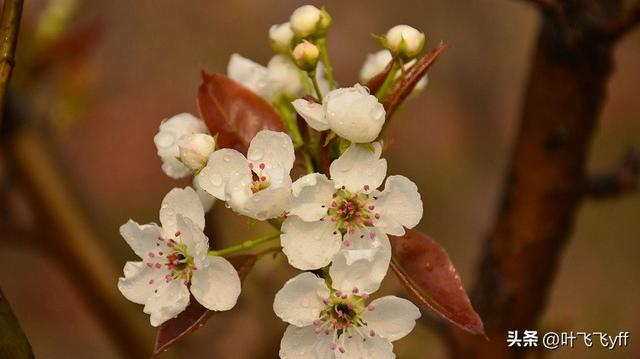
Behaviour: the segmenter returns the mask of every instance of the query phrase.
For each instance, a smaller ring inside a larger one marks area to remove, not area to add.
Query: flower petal
[[[197,268],[193,273],[190,290],[196,300],[205,307],[210,310],[223,311],[233,308],[241,291],[241,283],[237,272],[233,266],[224,258],[215,256],[208,256],[206,266]]]
[[[251,180],[251,173],[246,159],[239,151],[224,148],[214,152],[210,157],[207,164],[197,176],[198,183],[204,190],[213,196],[221,200],[227,200],[226,191],[226,187],[231,176],[237,173],[247,177]]]
[[[118,283],[118,288],[127,299],[138,304],[145,304],[154,293],[159,286],[164,283],[164,276],[170,272],[164,266],[159,269],[155,267],[151,268],[144,262],[127,262],[124,267],[124,277],[119,278]]]
[[[270,85],[267,68],[244,57],[236,53],[233,53],[230,58],[227,69],[227,75],[235,81],[240,83],[261,96],[271,100],[273,90]]]
[[[202,188],[199,183],[199,177],[195,176],[193,179],[193,187],[198,195],[202,204],[204,212],[207,213],[212,208],[215,203],[216,198],[211,195]]]
[[[188,306],[190,298],[188,289],[184,283],[178,280],[173,280],[160,286],[154,294],[148,300],[143,310],[145,313],[150,314],[150,321],[152,326],[156,327],[168,320],[175,317],[184,310]]]
[[[177,188],[172,189],[163,199],[159,216],[165,236],[171,238],[178,230],[176,220],[176,215],[179,214],[189,219],[200,228],[203,229],[205,224],[203,206],[196,192],[190,186],[183,189]]]
[[[295,215],[305,221],[317,221],[326,216],[328,207],[331,202],[332,196],[335,191],[333,182],[327,178],[324,174],[314,173],[303,176],[292,184],[293,198],[289,211],[289,215]]]
[[[209,246],[208,239],[201,228],[199,227],[188,218],[181,215],[182,214],[177,214],[177,230],[180,236],[176,236],[176,240],[186,245],[188,254],[194,258],[195,265],[199,268],[206,264],[206,260],[208,253]]]
[[[385,159],[380,159],[381,151],[381,146],[379,142],[372,143],[373,151],[364,145],[352,144],[347,151],[330,165],[330,173],[336,187],[337,188],[344,186],[351,192],[359,192],[368,193],[377,188],[382,184],[387,170],[387,164]]]
[[[324,107],[326,119],[331,129],[340,136],[354,143],[368,143],[374,141],[378,136],[385,121],[385,111],[383,106],[375,96],[369,94],[366,88],[358,84],[350,88],[343,88],[331,91],[324,99]]]
[[[281,216],[289,206],[291,201],[291,187],[290,186],[278,187],[270,187],[261,191],[257,192],[250,196],[250,199],[245,202],[242,214],[258,220],[265,220]]]
[[[324,221],[306,222],[295,216],[289,216],[284,222],[282,226],[281,244],[283,247],[283,252],[287,257],[290,264],[298,269],[305,270],[315,269],[323,267],[330,263],[332,257],[340,249],[341,241],[341,233],[337,231],[334,224],[329,221]]]
[[[268,130],[262,130],[255,135],[250,144],[247,154],[247,158],[254,166],[254,170],[257,170],[261,163],[264,163],[266,171],[275,167],[283,169],[286,175],[288,175],[293,166],[295,158],[293,143],[291,139],[286,133]]]
[[[319,278],[310,272],[304,272],[292,278],[286,282],[282,289],[279,290],[275,297],[273,307],[275,314],[287,323],[300,327],[313,324],[314,320],[319,319],[321,311],[326,307],[323,303],[323,299],[328,298],[330,293],[323,279]]]
[[[161,229],[155,224],[150,224],[140,225],[132,220],[130,220],[120,227],[120,233],[127,243],[138,256],[143,259],[146,259],[149,252],[156,250],[157,244],[160,243],[164,246],[164,243],[159,242],[158,239],[161,234]]]
[[[335,359],[360,359],[364,358],[369,359],[392,359],[396,357],[393,351],[393,346],[390,341],[377,335],[364,337],[357,335],[350,336],[343,334],[337,342],[344,342],[345,353],[341,353],[341,351],[337,350],[336,351]],[[369,333],[370,329],[365,326],[358,328],[363,333]]]
[[[315,334],[313,325],[300,328],[293,325],[289,325],[286,330],[281,341],[279,356],[282,359],[333,359],[334,357],[331,347],[332,336],[323,333]]]
[[[349,292],[356,288],[362,293],[372,293],[378,290],[382,281],[387,273],[391,257],[391,249],[389,241],[384,233],[378,231],[376,240],[369,239],[368,231],[360,231],[350,236],[345,236],[345,241],[349,240],[353,244],[349,245],[354,247],[359,246],[361,249],[343,249],[333,257],[330,273],[333,288],[345,292]],[[358,241],[363,242],[368,246],[358,245]],[[367,236],[365,239],[360,239],[359,235]]]
[[[403,226],[407,228],[412,228],[418,224],[422,217],[423,213],[423,207],[420,194],[415,183],[403,176],[396,175],[388,177],[385,184],[385,189],[381,193],[376,202],[376,206],[380,214],[380,218],[375,221],[375,226],[385,232],[392,235],[400,236],[406,234]]]
[[[178,142],[184,136],[195,133],[209,133],[204,121],[188,113],[181,113],[163,121],[159,127],[159,131],[154,137],[154,142],[156,146],[158,156],[161,157],[163,171],[169,176],[173,178],[182,178],[192,173],[192,170],[184,165],[178,160],[179,154]]]
[[[291,103],[299,115],[300,114],[310,127],[318,131],[324,131],[329,129],[329,124],[325,117],[323,105],[314,102],[310,102],[304,99],[297,99]]]
[[[386,296],[377,299],[369,303],[375,310],[367,311],[363,314],[365,320],[370,328],[378,335],[392,342],[405,336],[412,331],[415,326],[416,320],[422,316],[419,310],[411,301],[393,296]]]

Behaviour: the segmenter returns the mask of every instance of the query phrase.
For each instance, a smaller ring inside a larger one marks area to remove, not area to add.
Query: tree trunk
[[[577,210],[582,198],[585,179],[585,164],[590,142],[605,99],[606,86],[612,67],[612,50],[615,38],[586,28],[580,28],[578,23],[567,24],[567,17],[557,17],[544,13],[525,93],[520,126],[508,171],[503,195],[494,228],[485,243],[472,296],[472,302],[484,321],[489,339],[474,337],[460,331],[450,331],[448,337],[452,356],[462,358],[508,358],[522,356],[523,350],[509,348],[506,343],[507,330],[535,330],[537,320],[543,310],[564,245],[571,233]]]

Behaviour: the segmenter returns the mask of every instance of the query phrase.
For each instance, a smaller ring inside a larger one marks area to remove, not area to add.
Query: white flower
[[[372,150],[362,145],[353,145],[338,159],[333,162],[330,167],[331,180],[324,175],[316,173],[304,176],[292,183],[293,198],[287,217],[282,226],[281,243],[291,265],[302,270],[321,268],[329,264],[334,254],[342,248],[348,250],[356,237],[370,238],[374,243],[387,241],[385,233],[398,236],[405,234],[404,227],[411,228],[418,224],[423,214],[422,202],[416,186],[412,181],[402,176],[391,176],[387,178],[383,192],[376,190],[382,183],[386,175],[387,165],[385,160],[379,158],[381,154],[381,144],[376,142],[372,144]]]
[[[392,53],[401,55],[406,58],[413,58],[423,49],[425,41],[425,34],[412,27],[407,25],[396,25],[387,32],[384,39],[384,44]]]
[[[289,52],[294,36],[294,34],[290,26],[290,22],[285,22],[287,23],[272,25],[269,30],[269,36],[272,46],[276,51],[281,52]]]
[[[354,143],[367,143],[375,140],[378,136],[385,121],[385,111],[383,105],[379,103],[376,97],[370,94],[366,88],[357,84],[353,87],[336,89],[328,93],[323,100],[323,104],[318,104],[302,99],[295,100],[292,103],[297,112],[305,119],[309,126],[319,131],[331,130],[340,136]]]
[[[182,113],[165,120],[160,124],[159,131],[154,138],[154,142],[157,148],[157,152],[163,162],[162,167],[163,171],[169,176],[173,178],[181,178],[191,174],[192,170],[183,164],[179,159],[179,141],[185,136],[196,133],[209,133],[205,123],[201,120],[188,113]]]
[[[392,55],[388,50],[384,49],[368,55],[360,72],[359,76],[361,83],[367,83],[375,76],[383,72],[392,59]],[[418,82],[414,88],[412,93],[416,93],[425,89],[428,83],[428,76],[425,74]],[[415,59],[405,64],[404,69],[407,70],[416,63]],[[401,75],[401,73],[397,73],[396,78],[397,80]]]
[[[205,166],[209,156],[215,149],[215,139],[208,134],[202,133],[195,133],[183,137],[179,142],[180,161],[186,166],[195,171],[198,171]]]
[[[318,47],[312,43],[306,40],[302,40],[293,50],[292,54],[294,61],[299,68],[306,71],[310,71],[315,69],[320,55]]]
[[[119,279],[118,288],[126,298],[133,302],[144,305],[144,312],[150,315],[150,321],[153,326],[157,326],[181,313],[189,303],[189,291],[198,302],[208,309],[218,311],[229,310],[235,305],[240,292],[240,279],[234,267],[223,257],[208,256],[208,238],[203,234],[204,220],[204,213],[198,196],[192,188],[188,187],[184,189],[175,188],[168,193],[163,200],[160,212],[161,227],[153,223],[140,225],[131,220],[120,227],[120,233],[133,250],[143,261],[127,262],[124,268],[124,278]]]
[[[215,152],[210,156],[207,164],[197,176],[199,185],[211,195],[226,202],[236,212],[259,220],[263,220],[280,216],[287,209],[291,199],[291,179],[289,174],[293,166],[295,158],[293,145],[289,136],[285,133],[266,130],[261,130],[251,141],[246,158],[238,151],[231,149],[221,149]]]
[[[304,92],[304,87],[300,77],[299,71],[295,64],[286,56],[282,55],[276,55],[270,60],[268,65],[265,67],[237,54],[233,54],[230,59],[227,70],[227,73],[230,78],[240,83],[267,100],[271,102],[276,102],[281,95],[291,98],[295,98],[301,96]]]
[[[290,18],[290,25],[295,35],[301,38],[307,37],[313,35],[322,35],[327,31],[331,23],[331,17],[325,10],[321,10],[311,5],[305,5],[296,9],[292,14]]]
[[[307,272],[290,279],[276,295],[274,302],[274,311],[281,319],[290,324],[286,330],[281,342],[280,359],[320,359],[347,358],[352,359],[375,358],[380,359],[395,358],[392,342],[405,336],[415,327],[415,322],[421,315],[417,307],[410,301],[393,296],[386,296],[370,302],[370,294],[378,289],[381,279],[372,279],[368,274],[375,262],[365,257],[353,260],[349,264],[337,267],[335,263],[345,262],[349,259],[334,259],[334,265],[330,268],[331,287],[327,287],[327,282],[311,273]],[[347,253],[340,253],[337,257],[346,258]]]

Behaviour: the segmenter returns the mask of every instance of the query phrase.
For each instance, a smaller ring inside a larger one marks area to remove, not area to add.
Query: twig
[[[585,186],[585,194],[593,199],[606,199],[619,196],[627,193],[640,191],[640,151],[636,148],[632,148],[625,154],[623,162],[620,168],[614,173],[610,173],[595,175],[587,179]]]
[[[3,8],[2,17],[0,20],[0,126],[4,117],[4,111],[5,107],[7,90],[14,63],[15,52],[23,4],[23,0],[5,0]]]
[[[0,289],[0,358],[14,358],[19,359],[34,358],[30,344],[2,291]]]

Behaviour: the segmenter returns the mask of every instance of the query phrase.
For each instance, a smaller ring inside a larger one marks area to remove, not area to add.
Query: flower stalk
[[[236,245],[225,248],[218,250],[209,250],[208,255],[211,256],[228,256],[240,252],[245,251],[278,238],[280,237],[280,232],[270,234],[253,240],[249,240]]]
[[[331,90],[335,89],[335,83],[334,76],[327,45],[327,38],[323,36],[318,39],[316,44],[320,51],[320,57],[324,67],[329,85],[329,89]]]

